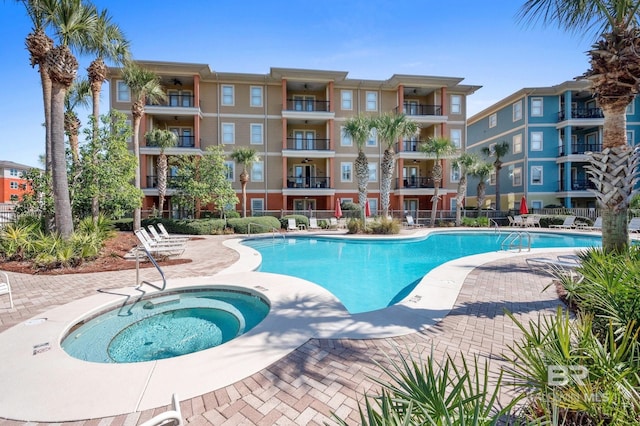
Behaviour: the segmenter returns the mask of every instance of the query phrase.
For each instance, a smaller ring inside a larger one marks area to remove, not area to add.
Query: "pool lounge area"
[[[56,421],[104,418],[101,423],[127,421],[140,423],[168,405],[173,391],[181,398],[184,420],[218,424],[243,422],[271,424],[279,420],[296,424],[319,424],[330,419],[332,410],[344,416],[355,415],[355,403],[372,385],[367,376],[377,373],[371,359],[383,360],[395,344],[438,354],[453,350],[474,353],[490,357],[517,333],[504,317],[503,307],[522,315],[537,315],[538,311],[553,310],[559,301],[553,292],[539,293],[548,282],[526,267],[525,257],[548,253],[550,249],[537,249],[529,253],[490,253],[463,258],[431,271],[403,302],[380,311],[350,315],[331,294],[315,285],[300,279],[247,271],[255,268],[255,254],[235,240],[225,237],[209,237],[190,242],[186,256],[194,259],[194,263],[167,268],[170,289],[197,285],[246,286],[261,292],[271,301],[274,314],[245,336],[216,348],[182,357],[148,363],[144,368],[133,368],[126,364],[117,372],[71,361],[57,347],[56,337],[68,323],[92,306],[111,302],[125,291],[114,286],[114,282],[134,284],[134,271],[94,274],[91,278],[73,275],[41,277],[12,274],[16,308],[10,312],[0,307],[2,331],[14,325],[19,326],[0,334],[0,341],[20,342],[8,348],[0,343],[1,358],[11,360],[0,374],[3,383],[12,383],[13,392],[0,396],[0,417],[19,420]],[[151,270],[143,270],[143,279],[157,279]],[[28,325],[25,320],[44,317],[48,320]],[[50,309],[66,300],[75,300],[71,304]],[[95,295],[95,289],[111,289]],[[25,330],[34,335],[25,338]],[[88,300],[81,296],[93,294]]]

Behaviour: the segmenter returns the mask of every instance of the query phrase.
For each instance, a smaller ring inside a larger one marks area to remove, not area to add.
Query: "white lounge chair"
[[[416,223],[412,215],[407,215],[406,217],[406,221],[407,227],[412,227],[410,228],[417,227],[422,227],[423,225]]]
[[[4,272],[0,271],[0,295],[8,294],[10,303],[10,307],[12,310],[14,306],[13,301],[12,295],[11,288],[8,275]]]
[[[509,226],[516,227],[523,227],[524,225],[524,221],[522,216],[518,215],[517,215],[514,217],[508,216],[509,222]]]
[[[579,281],[582,279],[581,275],[575,271],[580,265],[578,256],[573,255],[562,255],[557,257],[557,259],[543,258],[529,258],[525,260],[530,269],[537,270],[547,273],[554,277],[564,276],[568,276]]]
[[[598,216],[595,220],[592,226],[582,226],[578,228],[582,230],[595,231],[601,231],[602,229],[602,217]]]
[[[184,247],[186,241],[164,241],[157,239],[153,237],[148,233],[146,229],[141,228],[137,231],[142,235],[144,239],[152,245],[173,246],[180,246]]]
[[[134,231],[136,236],[146,251],[151,254],[154,255],[164,256],[181,255],[185,250],[184,244],[167,244],[159,243],[149,239],[148,236],[145,236],[146,232],[142,229]]]
[[[166,411],[159,414],[147,421],[138,426],[154,426],[167,424],[170,420],[175,426],[182,426],[183,422],[179,399],[175,393],[172,397],[172,410]]]
[[[308,229],[310,230],[315,229],[321,229],[321,228],[318,224],[317,218],[313,218],[313,217],[309,219],[309,225]]]
[[[163,238],[174,239],[178,239],[189,240],[190,238],[189,236],[183,235],[175,235],[169,234],[167,230],[164,225],[160,222],[159,221],[156,225],[157,229],[161,232],[160,233]]]
[[[522,226],[527,227],[540,227],[540,216],[536,215],[530,215],[529,217],[528,215],[524,221]]]
[[[155,240],[159,242],[178,242],[183,243],[189,240],[189,237],[179,236],[168,236],[160,235],[156,229],[153,225],[148,225],[147,228]]]
[[[628,231],[631,232],[640,232],[640,217],[633,217],[628,224]]]
[[[575,220],[576,222],[576,216],[569,216],[564,219],[564,220],[563,224],[557,225],[549,225],[550,229],[551,228],[572,229],[576,227]]]
[[[288,220],[287,231],[295,231],[299,230],[298,226],[297,226],[295,218],[289,218]]]

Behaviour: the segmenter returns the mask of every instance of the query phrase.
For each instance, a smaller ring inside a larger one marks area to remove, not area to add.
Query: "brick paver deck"
[[[384,363],[387,356],[394,357],[396,348],[424,358],[433,352],[435,359],[440,360],[446,353],[455,356],[460,353],[479,356],[480,361],[489,360],[493,371],[501,367],[500,354],[505,352],[508,345],[520,336],[519,331],[503,311],[508,310],[521,320],[537,317],[540,312],[553,312],[560,302],[552,289],[541,292],[551,279],[528,270],[524,255],[479,266],[467,278],[451,313],[436,326],[425,331],[394,338],[358,340],[333,340],[313,339],[271,366],[233,385],[181,402],[181,410],[186,423],[197,425],[205,424],[224,425],[309,425],[334,424],[332,412],[354,425],[359,423],[357,406],[364,394],[376,389],[369,377],[381,377],[382,373],[375,361]],[[49,276],[10,274],[14,296],[15,308],[10,310],[4,298],[0,298],[0,332],[56,306],[91,294],[101,288],[135,284],[135,270],[83,275]],[[211,275],[235,262],[239,255],[220,244],[225,237],[208,237],[191,241],[184,256],[193,259],[193,263],[166,268],[165,272],[170,278]],[[74,422],[78,426],[136,425],[167,409],[163,408],[113,417]],[[158,280],[157,273],[151,269],[143,269],[141,275],[143,279]],[[38,423],[0,419],[0,426]],[[10,384],[3,383],[3,392],[10,391]]]

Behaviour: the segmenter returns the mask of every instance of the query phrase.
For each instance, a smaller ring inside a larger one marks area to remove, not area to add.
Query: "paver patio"
[[[453,309],[445,319],[430,329],[395,338],[357,340],[345,339],[312,339],[284,358],[265,369],[230,386],[181,402],[182,414],[187,424],[241,425],[317,425],[334,423],[331,416],[333,412],[353,424],[359,424],[357,407],[364,394],[375,388],[369,377],[380,377],[382,373],[374,361],[385,362],[387,356],[395,356],[395,348],[424,356],[433,353],[438,361],[446,354],[478,355],[481,361],[488,358],[494,371],[501,367],[500,354],[506,351],[508,345],[520,336],[519,330],[504,313],[505,309],[514,313],[520,320],[535,319],[540,312],[553,313],[560,302],[553,289],[541,291],[551,280],[528,269],[523,255],[478,266],[467,277]],[[0,332],[61,304],[93,294],[100,288],[119,287],[135,284],[135,270],[59,276],[10,274],[16,307],[12,310],[0,300]],[[193,259],[192,263],[167,267],[164,272],[171,278],[211,275],[234,263],[239,258],[236,252],[221,245],[224,236],[211,236],[189,242],[185,257]],[[167,407],[113,417],[66,423],[77,425],[136,425],[165,410]],[[157,272],[151,269],[142,269],[141,279],[158,280]],[[0,425],[38,424],[34,422],[0,419]],[[10,384],[4,383],[4,391],[10,390]]]

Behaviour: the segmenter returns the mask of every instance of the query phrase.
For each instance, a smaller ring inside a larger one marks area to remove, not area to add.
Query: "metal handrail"
[[[531,251],[531,234],[527,231],[514,231],[509,234],[503,241],[501,244],[501,250],[510,250],[518,247],[518,252],[521,252],[523,248],[523,236],[527,236],[527,251]]]
[[[149,251],[143,246],[138,246],[136,252],[136,282],[137,288],[141,288],[142,284],[147,284],[161,291],[164,291],[166,287],[166,279],[165,274]],[[147,281],[139,282],[139,259],[138,254],[142,250],[146,255],[151,262],[159,272],[162,278],[163,283],[161,288]]]
[[[499,224],[494,219],[490,218],[489,219],[489,226],[495,228],[495,233],[499,234],[501,233],[500,230]]]
[[[283,239],[286,239],[284,234],[280,233],[278,229],[270,226],[257,223],[250,222],[247,226],[247,236],[251,236],[251,225],[254,225],[263,228],[268,228],[271,232],[272,230],[272,237],[276,238],[275,237],[276,234],[282,236]]]

